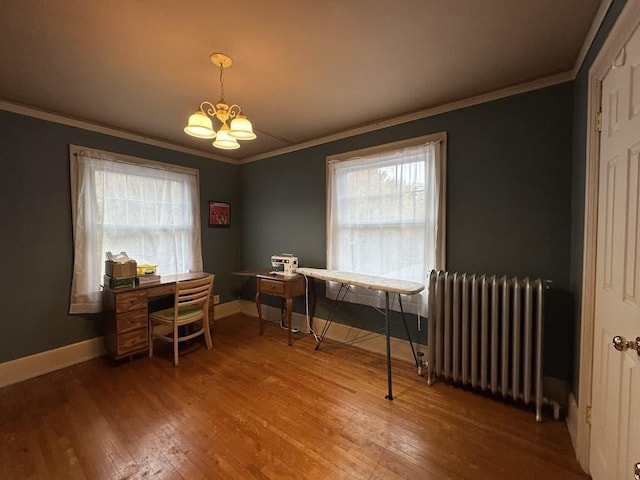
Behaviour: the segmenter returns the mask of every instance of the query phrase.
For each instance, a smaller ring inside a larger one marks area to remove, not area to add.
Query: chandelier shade
[[[212,121],[201,109],[189,117],[188,125],[183,129],[186,133],[194,137],[198,138],[211,139],[216,137],[216,133],[213,129]]]
[[[236,149],[240,147],[237,140],[252,140],[256,138],[251,122],[246,118],[238,104],[227,105],[224,96],[224,69],[232,65],[232,59],[225,54],[215,53],[210,56],[212,62],[220,68],[220,87],[221,91],[220,98],[215,105],[207,100],[202,102],[199,109],[189,117],[187,125],[184,129],[185,133],[196,138],[211,139],[216,139],[212,144],[215,148],[226,149]],[[222,124],[216,133],[214,129],[212,119],[216,118]],[[226,122],[231,119],[230,126]]]
[[[253,130],[251,122],[240,112],[231,122],[230,127],[230,135],[240,140],[251,140],[257,138]]]
[[[240,146],[237,141],[230,133],[229,127],[225,122],[217,133],[215,141],[211,144],[215,147],[220,149],[231,150],[239,148]]]

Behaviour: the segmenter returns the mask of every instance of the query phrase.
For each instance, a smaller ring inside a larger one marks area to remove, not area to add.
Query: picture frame
[[[209,222],[208,226],[212,228],[230,228],[230,203],[221,201],[209,201]]]

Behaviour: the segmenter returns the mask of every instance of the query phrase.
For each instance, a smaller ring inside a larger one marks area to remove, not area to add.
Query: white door
[[[602,125],[600,153],[595,304],[595,317],[590,455],[590,472],[594,480],[633,480],[635,464],[640,461],[640,356],[630,347],[618,352],[612,345],[613,336],[621,336],[634,345],[636,337],[640,337],[640,107],[640,29],[638,27],[602,83]]]

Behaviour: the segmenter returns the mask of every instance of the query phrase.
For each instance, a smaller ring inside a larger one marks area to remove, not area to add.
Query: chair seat
[[[149,314],[149,356],[153,357],[153,344],[155,339],[173,343],[174,366],[178,366],[179,343],[190,340],[200,335],[204,335],[207,349],[211,350],[212,346],[209,324],[209,305],[210,295],[213,288],[214,275],[205,275],[204,277],[192,280],[184,280],[176,283],[174,295],[174,306]]]
[[[182,323],[187,323],[193,320],[197,317],[202,317],[204,313],[202,307],[187,307],[179,310],[178,317],[178,326]],[[174,308],[171,307],[166,309],[151,313],[150,316],[154,320],[171,324],[174,320]]]

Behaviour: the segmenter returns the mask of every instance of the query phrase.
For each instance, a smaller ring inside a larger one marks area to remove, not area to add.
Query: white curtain
[[[115,156],[92,150],[80,150],[71,152],[71,185],[74,244],[74,264],[69,313],[92,313],[101,311],[102,300],[100,286],[103,282],[105,253],[109,251],[116,253],[124,251],[139,264],[145,263],[157,265],[159,274],[163,275],[202,270],[199,195],[197,171],[154,162],[134,163]]]
[[[426,284],[429,270],[439,267],[439,239],[444,237],[438,230],[440,223],[439,215],[440,179],[439,143],[427,143],[329,163],[328,269],[354,272],[412,281]],[[380,307],[384,306],[384,294],[354,287],[344,300]],[[422,294],[402,298],[404,311],[426,316],[427,299],[426,291]],[[339,284],[329,284],[327,291],[330,298],[335,298]],[[398,304],[391,307],[399,311]]]

